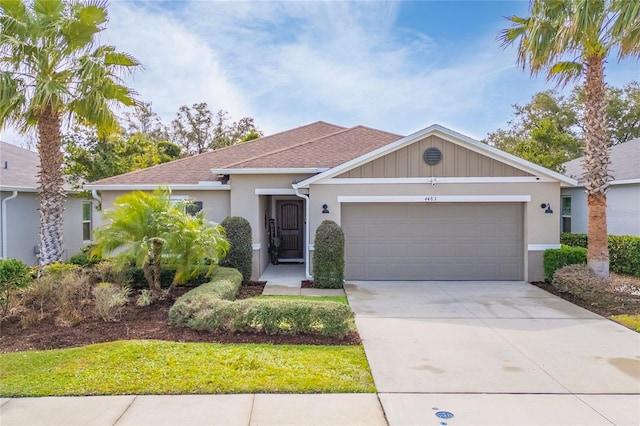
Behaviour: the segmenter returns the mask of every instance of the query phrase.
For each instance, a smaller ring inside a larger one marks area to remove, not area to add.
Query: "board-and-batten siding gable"
[[[405,147],[337,176],[339,178],[382,178],[429,177],[433,176],[442,177],[497,177],[530,176],[530,174],[498,161],[432,135]],[[439,148],[442,153],[442,161],[434,166],[430,166],[423,161],[423,152],[430,147]]]

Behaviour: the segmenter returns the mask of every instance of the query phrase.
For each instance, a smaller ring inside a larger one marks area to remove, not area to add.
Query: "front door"
[[[303,200],[280,200],[276,202],[278,228],[281,240],[281,244],[280,259],[303,259]]]

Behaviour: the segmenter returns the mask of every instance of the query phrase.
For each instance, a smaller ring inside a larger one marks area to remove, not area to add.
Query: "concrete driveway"
[[[640,425],[640,334],[634,332],[524,282],[354,282],[345,285],[350,304],[356,313],[356,321],[389,424],[424,424],[445,425],[479,424],[584,425],[599,424]]]

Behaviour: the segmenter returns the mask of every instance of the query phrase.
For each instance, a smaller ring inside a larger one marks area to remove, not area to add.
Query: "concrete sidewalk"
[[[2,399],[0,410],[0,425],[5,426],[23,426],[56,425],[64,426],[87,425],[121,426],[130,425],[141,426],[216,425],[387,425],[386,421],[376,394],[320,394],[302,395],[280,394],[232,395],[119,396],[57,397]]]

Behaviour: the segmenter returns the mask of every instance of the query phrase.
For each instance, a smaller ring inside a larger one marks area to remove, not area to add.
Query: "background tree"
[[[64,172],[77,189],[84,183],[97,180],[171,161],[180,157],[180,147],[167,141],[156,142],[147,134],[138,132],[128,136],[114,133],[110,135],[99,136],[94,129],[83,126],[75,126],[72,130],[64,135],[62,139],[64,154]]]
[[[507,18],[513,23],[512,27],[501,31],[499,37],[504,47],[517,43],[517,63],[535,75],[541,71],[546,72],[548,79],[555,80],[562,85],[584,77],[585,172],[584,176],[588,205],[588,265],[598,275],[609,276],[609,256],[607,243],[606,192],[611,178],[608,171],[609,161],[607,123],[606,87],[604,77],[605,61],[613,49],[617,50],[619,59],[628,56],[640,57],[640,2],[623,0],[532,0],[530,6],[530,17],[525,18],[514,16]]]
[[[535,94],[531,102],[525,105],[513,105],[514,111],[514,117],[509,123],[509,128],[505,130],[499,129],[495,132],[489,134],[483,142],[532,162],[562,173],[562,164],[581,155],[580,149],[581,143],[578,124],[578,115],[573,104],[552,90]]]
[[[168,128],[163,123],[160,117],[153,111],[151,102],[143,102],[135,106],[134,112],[125,112],[125,120],[126,135],[131,136],[138,133],[145,134],[148,138],[157,143],[170,140]]]
[[[640,137],[640,83],[633,81],[621,88],[611,87],[607,87],[606,92],[606,101],[607,105],[606,112],[608,137],[612,145],[623,143],[636,138]],[[584,89],[578,85],[573,92],[571,99],[572,105],[577,114],[579,119],[579,123],[583,123],[585,114],[584,101]],[[584,126],[580,126],[583,133],[585,131]]]
[[[230,117],[227,111],[219,110],[214,117],[205,102],[194,104],[190,107],[185,105],[179,108],[176,117],[172,122],[171,129],[171,134],[173,141],[182,147],[185,153],[192,155],[202,153],[243,142],[262,136],[262,132],[255,127],[253,118],[246,117],[229,125]]]
[[[508,123],[508,127],[489,134],[483,142],[530,161],[556,171],[563,172],[562,163],[582,155],[584,132],[583,118],[584,114],[584,89],[580,86],[575,86],[568,98],[561,96],[555,91],[537,92],[527,105],[513,105],[514,116]],[[633,81],[621,88],[607,87],[607,131],[612,144],[622,143],[640,137],[640,83]]]
[[[63,118],[76,119],[83,123],[95,125],[105,134],[117,130],[118,124],[110,108],[115,104],[134,105],[134,92],[122,84],[119,75],[124,72],[131,72],[140,65],[136,59],[125,53],[117,52],[113,46],[97,45],[97,35],[105,29],[108,20],[106,4],[101,2],[64,2],[60,0],[0,0],[0,126],[13,125],[23,133],[36,130],[38,134],[38,149],[40,157],[39,187],[40,209],[40,267],[61,260],[63,252],[63,214],[65,194],[63,187],[61,140],[61,127]]]

